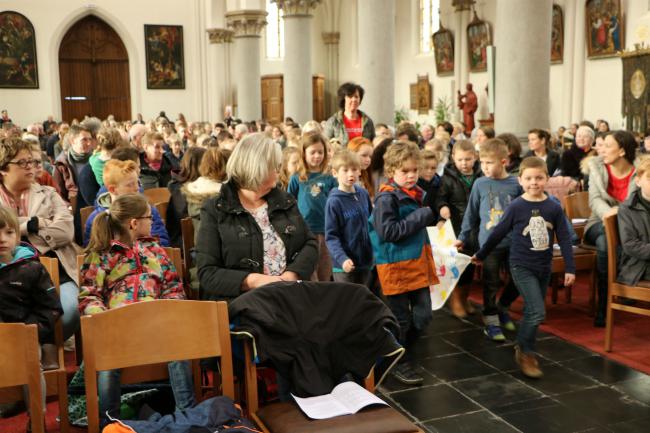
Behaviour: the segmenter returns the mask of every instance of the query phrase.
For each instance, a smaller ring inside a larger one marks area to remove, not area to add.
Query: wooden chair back
[[[195,245],[195,238],[194,227],[193,222],[191,217],[187,217],[180,220],[181,227],[182,241],[182,250],[184,262],[184,271],[189,281],[190,270],[193,265],[192,255],[192,251]]]
[[[167,211],[169,203],[168,201],[164,202],[159,202],[154,205],[160,215],[161,218],[164,224],[165,223],[166,225],[166,219]]]
[[[234,387],[233,370],[227,306],[226,302],[215,302],[176,300],[156,300],[132,304],[90,316],[82,316],[81,323],[84,345],[85,379],[89,433],[98,433],[99,419],[97,393],[97,371],[166,363],[170,361],[190,360],[213,357],[221,357],[221,378],[223,394],[234,399]]]
[[[44,416],[42,402],[43,401],[40,376],[40,367],[39,354],[40,350],[37,326],[33,324],[27,325],[20,323],[0,323],[0,372],[0,388],[14,387],[21,385],[27,385],[29,390],[29,406],[31,415],[31,425],[33,433],[44,433]]]
[[[588,191],[582,191],[567,195],[564,198],[564,209],[570,221],[576,218],[589,218],[592,212],[589,203],[589,195]]]
[[[87,221],[90,215],[91,215],[95,208],[93,206],[90,206],[80,209],[80,215],[81,227],[83,239],[85,242],[85,229]]]
[[[609,215],[604,220],[604,224],[608,250],[608,292],[605,343],[605,351],[611,351],[612,347],[613,321],[614,310],[619,310],[646,316],[650,316],[650,308],[647,303],[650,302],[650,283],[646,281],[640,283],[636,286],[632,286],[616,282],[618,273],[617,264],[617,252],[620,242],[617,215]],[[638,301],[643,301],[633,305],[627,305],[619,301],[621,297]]]
[[[168,203],[171,197],[170,191],[166,188],[161,187],[159,188],[152,188],[144,190],[144,195],[147,199],[150,205],[154,206],[159,203]]]

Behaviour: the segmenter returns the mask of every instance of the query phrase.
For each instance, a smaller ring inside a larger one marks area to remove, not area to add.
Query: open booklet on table
[[[306,398],[302,398],[293,396],[296,402],[303,412],[311,419],[325,419],[343,415],[348,415],[356,413],[364,407],[375,404],[387,405],[387,403],[356,383],[351,381],[341,383],[334,388],[330,394]]]

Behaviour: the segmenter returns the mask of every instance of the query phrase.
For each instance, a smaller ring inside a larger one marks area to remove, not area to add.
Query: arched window
[[[266,32],[266,57],[272,59],[279,59],[284,57],[284,31],[282,19],[283,13],[278,7],[276,3],[270,0],[266,0],[267,21]]]
[[[439,8],[440,0],[419,0],[419,50],[420,54],[429,54],[433,52],[432,35],[434,33],[439,29]]]

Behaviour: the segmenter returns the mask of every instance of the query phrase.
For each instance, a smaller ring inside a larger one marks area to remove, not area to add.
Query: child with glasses
[[[94,314],[129,304],[160,299],[185,299],[183,286],[175,269],[164,249],[150,236],[152,220],[152,210],[144,197],[138,194],[126,194],[116,198],[111,204],[109,209],[101,212],[94,220],[84,262],[81,268],[81,287],[79,297],[79,309],[82,314]],[[120,370],[111,370],[98,373],[98,384],[100,415],[100,423],[102,427],[109,422],[108,415],[112,418],[120,417]],[[186,361],[168,363],[171,384],[178,409],[183,410],[193,406],[195,402],[193,391],[190,364]]]

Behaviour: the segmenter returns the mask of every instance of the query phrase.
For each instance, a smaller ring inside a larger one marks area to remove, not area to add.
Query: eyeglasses
[[[40,167],[42,164],[42,160],[28,159],[30,160],[20,159],[22,160],[8,162],[8,164],[12,164],[17,165],[22,169],[26,169],[30,167]]]

